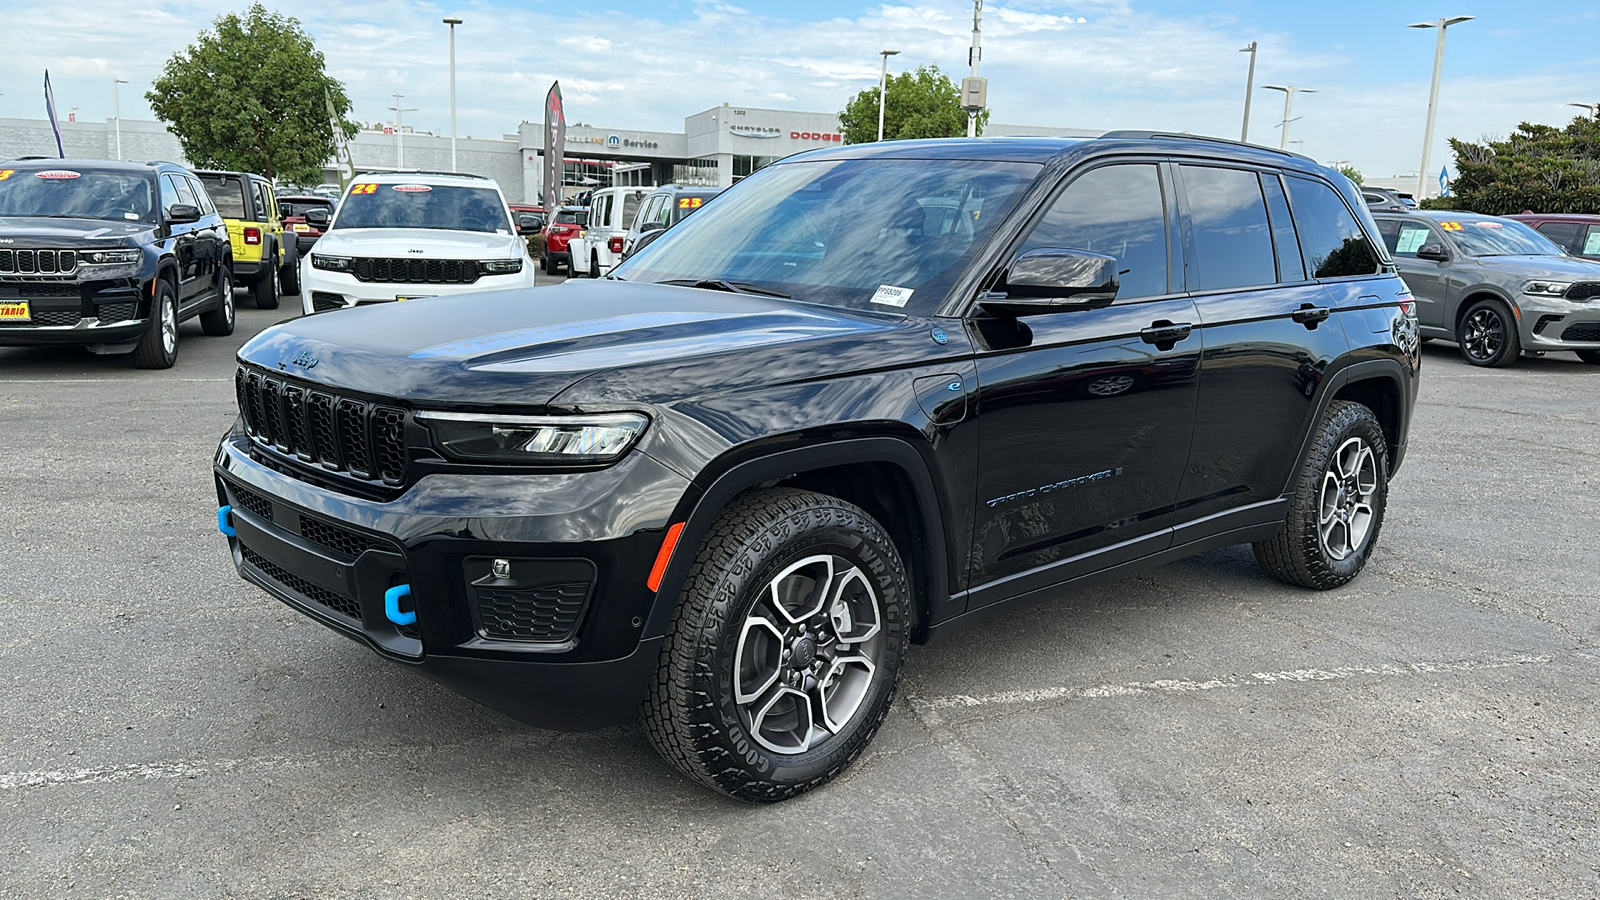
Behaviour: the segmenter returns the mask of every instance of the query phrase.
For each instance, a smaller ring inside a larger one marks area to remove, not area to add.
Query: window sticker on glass
[[[1415,254],[1426,241],[1429,233],[1426,228],[1408,227],[1403,226],[1400,230],[1397,241],[1395,252],[1399,254]]]
[[[399,184],[391,186],[393,190],[404,193],[424,193],[431,192],[432,188],[430,186],[417,184]]]
[[[1460,222],[1441,222],[1440,226],[1443,230],[1450,231],[1460,231],[1464,229]]]
[[[1585,239],[1583,251],[1583,255],[1600,255],[1600,230],[1591,229]]]
[[[905,306],[914,293],[914,289],[885,285],[880,285],[872,297],[871,302],[900,308]]]
[[[353,185],[350,190],[350,194],[372,194],[376,193],[378,185],[374,183],[363,183]]]
[[[1481,228],[1501,228],[1503,224],[1496,222],[1485,221],[1475,222],[1475,226]]]

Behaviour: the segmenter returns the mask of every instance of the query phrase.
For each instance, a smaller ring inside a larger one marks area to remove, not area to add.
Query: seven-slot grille
[[[77,250],[25,249],[0,249],[0,275],[49,276],[62,276],[74,274],[78,265]]]
[[[352,271],[357,280],[363,282],[417,284],[430,283],[473,284],[479,277],[479,263],[475,260],[456,260],[389,258],[356,258],[353,262]]]
[[[407,455],[404,436],[405,410],[320,390],[240,366],[236,373],[237,400],[248,433],[255,442],[307,463],[363,480],[398,485],[404,482]]]
[[[1582,301],[1600,296],[1600,283],[1594,282],[1582,282],[1571,285],[1564,295],[1567,300]]]

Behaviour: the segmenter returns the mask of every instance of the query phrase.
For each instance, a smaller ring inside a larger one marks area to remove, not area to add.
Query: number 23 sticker
[[[1441,222],[1440,226],[1443,230],[1450,231],[1462,231],[1463,227],[1461,223],[1457,222]]]

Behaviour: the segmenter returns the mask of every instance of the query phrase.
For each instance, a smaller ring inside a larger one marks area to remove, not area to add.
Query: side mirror
[[[1076,309],[1105,307],[1113,301],[1119,289],[1116,257],[1081,250],[1040,248],[1023,253],[1014,260],[1004,279],[1005,293],[984,298],[979,303],[985,310],[1011,316],[1021,316]]]
[[[663,225],[650,230],[644,231],[636,240],[632,248],[629,252],[629,255],[635,254],[661,236],[667,228]]]
[[[175,204],[168,208],[166,218],[169,225],[187,224],[197,222],[201,217],[201,210],[196,206],[188,204]]]
[[[1447,262],[1451,258],[1442,245],[1435,243],[1425,244],[1416,251],[1416,258],[1440,262]]]
[[[518,217],[518,234],[523,235],[530,235],[538,233],[543,230],[544,224],[543,220],[536,215],[524,214]]]
[[[331,214],[326,208],[313,208],[306,211],[304,218],[308,224],[314,225],[320,227],[325,227],[331,222]]]
[[[664,223],[656,221],[649,221],[640,224],[639,227],[641,234],[646,234],[663,230],[668,226]]]

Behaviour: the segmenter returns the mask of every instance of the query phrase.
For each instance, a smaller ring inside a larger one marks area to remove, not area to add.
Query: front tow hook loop
[[[236,536],[235,528],[230,523],[231,505],[223,505],[217,509],[217,523],[219,531],[224,535],[231,538]]]
[[[402,612],[399,607],[400,598],[412,595],[410,584],[402,584],[388,589],[385,593],[385,614],[389,621],[400,626],[408,626],[414,624],[417,619],[416,611]]]

